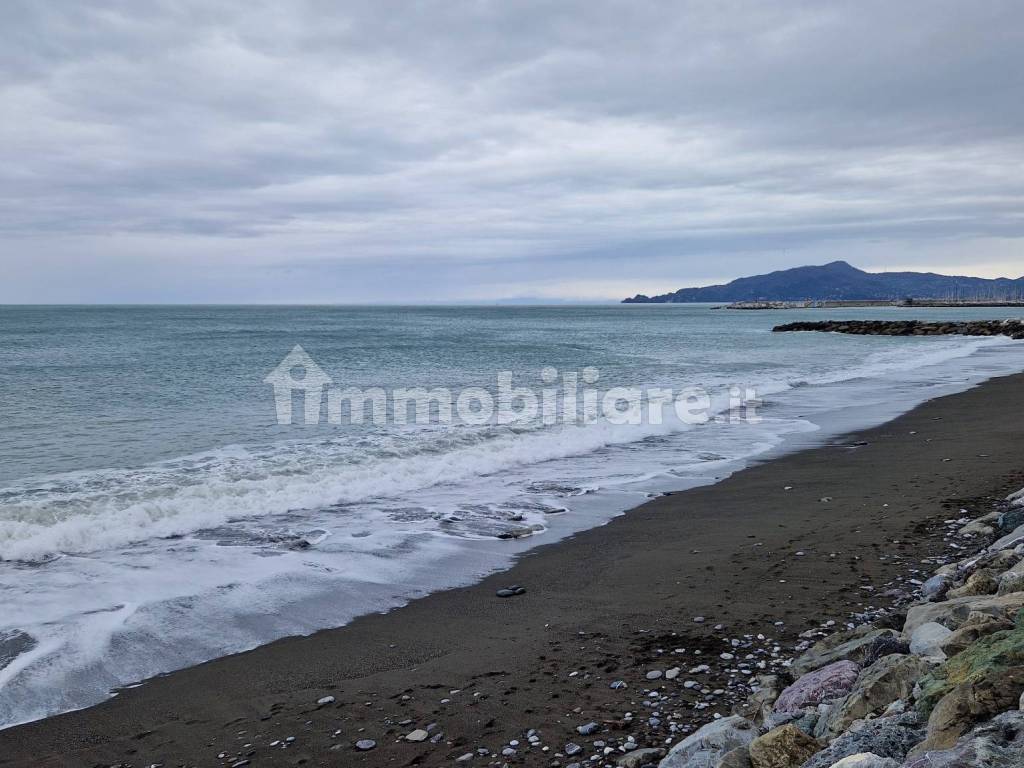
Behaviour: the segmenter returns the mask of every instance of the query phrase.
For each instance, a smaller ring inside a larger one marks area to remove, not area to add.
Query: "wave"
[[[606,447],[634,443],[691,429],[669,410],[663,424],[620,425],[602,421],[588,424],[533,428],[518,426],[459,426],[390,432],[377,431],[347,438],[284,442],[258,447],[236,445],[136,469],[116,469],[71,473],[28,481],[0,490],[0,559],[39,562],[63,553],[81,554],[127,546],[146,539],[182,536],[240,520],[265,518],[300,510],[392,498],[416,490],[504,472],[513,468],[592,453]],[[801,380],[765,380],[750,384],[762,398],[804,385],[829,384],[927,366],[962,357],[1004,340],[987,339],[939,343],[875,353],[864,363],[845,370],[824,372]],[[726,395],[717,395],[710,411],[718,415],[728,407]]]

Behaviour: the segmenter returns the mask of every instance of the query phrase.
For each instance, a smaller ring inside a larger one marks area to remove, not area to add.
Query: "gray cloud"
[[[153,3],[22,0],[0,8],[0,268],[0,301],[331,301],[498,298],[517,295],[593,297],[661,290],[771,268],[843,256],[865,267],[916,266],[981,273],[1022,272],[1019,247],[1024,229],[1024,9],[1017,2],[791,3],[721,2],[290,2],[167,0]]]

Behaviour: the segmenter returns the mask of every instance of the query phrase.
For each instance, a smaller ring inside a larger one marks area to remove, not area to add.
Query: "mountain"
[[[723,285],[681,289],[671,293],[650,297],[642,294],[626,299],[622,303],[681,303],[704,302],[838,300],[896,300],[908,298],[921,299],[1018,299],[1024,296],[1024,277],[1016,279],[999,278],[995,279],[910,272],[869,273],[856,268],[842,260],[823,265],[798,267],[756,276],[740,278]]]

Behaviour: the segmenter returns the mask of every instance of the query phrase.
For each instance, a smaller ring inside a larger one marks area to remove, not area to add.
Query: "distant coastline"
[[[930,273],[904,272],[874,273],[863,271],[843,261],[837,261],[825,265],[803,266],[762,275],[738,278],[726,284],[680,289],[671,293],[652,296],[641,294],[624,299],[622,303],[728,303],[739,309],[874,306],[887,306],[901,303],[919,306],[1024,306],[1024,277],[991,279],[967,276],[953,276]],[[770,306],[778,302],[784,306]]]

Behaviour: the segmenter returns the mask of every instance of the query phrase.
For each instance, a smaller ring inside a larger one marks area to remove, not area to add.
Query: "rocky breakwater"
[[[910,336],[963,335],[972,336],[998,336],[1005,335],[1017,340],[1024,339],[1024,320],[994,320],[990,321],[938,322],[883,320],[885,321],[815,321],[787,323],[773,328],[773,332],[816,331],[861,335]]]
[[[734,715],[707,724],[672,747],[658,768],[1015,768],[1024,765],[1024,490],[1010,496],[1000,508],[972,521],[950,521],[960,542],[989,542],[966,559],[964,544],[951,545],[956,558],[919,583],[919,598],[910,605],[823,638],[790,663],[785,672],[758,676],[753,695],[734,708]]]

